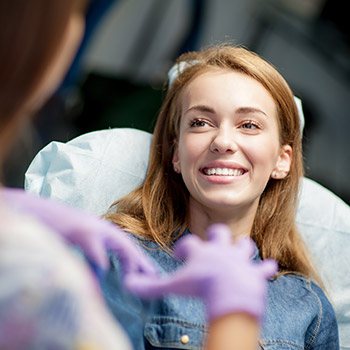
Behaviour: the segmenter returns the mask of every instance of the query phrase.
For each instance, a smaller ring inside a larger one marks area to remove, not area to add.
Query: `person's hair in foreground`
[[[199,52],[186,53],[179,57],[177,62],[188,62],[188,67],[182,71],[178,71],[178,76],[169,88],[155,127],[151,149],[148,172],[144,184],[134,191],[115,203],[117,212],[106,215],[108,219],[116,223],[126,230],[155,240],[164,249],[170,249],[172,241],[184,232],[188,224],[188,203],[189,193],[180,175],[174,171],[172,161],[173,153],[178,139],[181,114],[181,101],[185,87],[197,77],[208,71],[219,70],[240,72],[251,77],[260,83],[270,94],[275,102],[277,110],[280,139],[280,145],[290,145],[292,149],[292,163],[288,175],[283,179],[270,179],[260,199],[251,234],[258,247],[262,258],[273,258],[279,263],[280,273],[295,272],[310,276],[320,283],[297,229],[295,221],[300,180],[304,173],[303,166],[300,124],[297,109],[292,92],[285,80],[274,67],[255,54],[241,47],[221,45],[212,47]]]
[[[62,0],[58,1],[38,0],[24,1],[20,0],[0,1],[0,21],[1,25],[0,38],[0,132],[1,145],[0,156],[1,161],[10,147],[21,125],[54,91],[71,63],[81,38],[81,32],[77,33],[76,38],[67,37],[72,21],[72,15],[80,16],[82,22],[87,0]],[[45,96],[38,96],[39,91],[46,85],[46,91]],[[71,45],[72,50],[62,50],[63,45]],[[55,63],[65,61],[63,65]],[[68,57],[61,57],[64,53]]]

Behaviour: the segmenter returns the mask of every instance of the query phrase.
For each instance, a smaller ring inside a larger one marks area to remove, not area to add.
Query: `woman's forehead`
[[[232,106],[232,108],[248,107],[263,110],[267,114],[275,114],[276,110],[276,105],[274,100],[268,90],[259,82],[248,75],[238,71],[223,69],[206,71],[192,79],[183,90],[181,101],[181,106],[182,114],[197,105],[202,106],[214,107]]]

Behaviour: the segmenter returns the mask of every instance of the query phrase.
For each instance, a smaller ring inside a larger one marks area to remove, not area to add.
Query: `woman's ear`
[[[278,158],[276,165],[271,174],[271,178],[276,179],[282,179],[286,177],[289,172],[292,160],[292,147],[289,145],[285,145],[281,147],[281,152]]]
[[[175,172],[177,173],[181,173],[180,161],[179,159],[178,152],[178,148],[176,143],[175,143],[173,156],[172,159],[173,167]]]

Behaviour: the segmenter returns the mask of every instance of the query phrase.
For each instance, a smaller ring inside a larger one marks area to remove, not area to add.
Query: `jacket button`
[[[187,344],[189,341],[190,340],[188,335],[182,335],[181,338],[181,343],[183,344]]]

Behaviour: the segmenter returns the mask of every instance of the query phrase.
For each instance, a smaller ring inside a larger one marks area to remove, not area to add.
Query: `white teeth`
[[[207,175],[228,176],[238,176],[243,175],[244,171],[241,169],[223,168],[206,168],[202,171]]]

